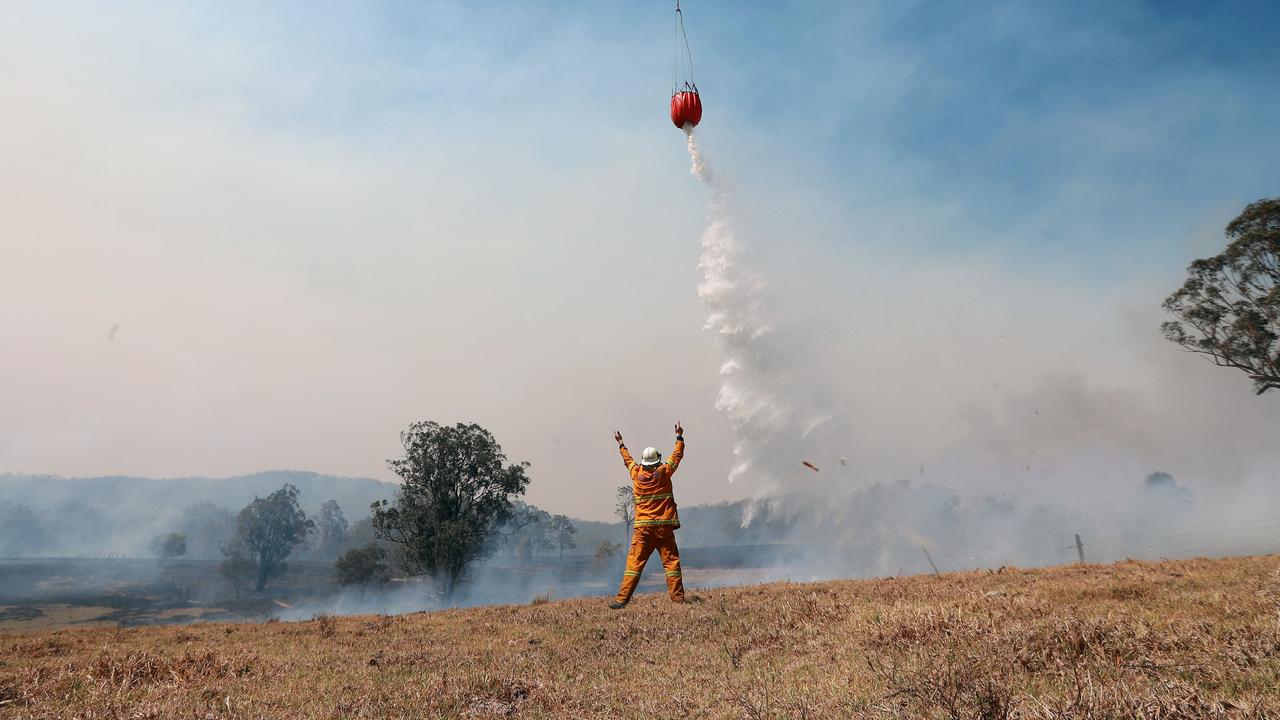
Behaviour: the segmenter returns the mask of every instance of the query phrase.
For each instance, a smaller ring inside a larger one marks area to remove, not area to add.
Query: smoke
[[[1209,552],[1215,548],[1194,538],[1211,538],[1225,549],[1259,550],[1222,523],[1277,522],[1256,514],[1260,499],[1276,497],[1268,470],[1280,455],[1269,437],[1280,427],[1274,400],[1252,398],[1240,378],[1170,349],[1157,333],[1161,287],[1141,284],[1109,296],[1018,275],[991,258],[949,257],[940,262],[875,240],[885,231],[866,227],[867,248],[852,247],[838,269],[801,262],[788,273],[777,261],[752,262],[747,245],[800,246],[783,228],[734,223],[749,214],[735,210],[733,185],[713,164],[690,127],[686,129],[692,174],[711,191],[701,245],[699,293],[721,357],[716,409],[728,419],[734,438],[729,481],[749,483],[752,500],[741,507],[742,534],[716,523],[714,533],[702,534],[691,512],[683,536],[694,546],[782,543],[839,547],[839,560],[816,556],[780,565],[793,580],[801,568],[815,576],[856,576],[927,570],[921,546],[944,568],[1068,562],[1075,558],[1074,534],[1084,534],[1090,560]],[[1191,498],[1178,504],[1162,503],[1141,487],[1144,476],[1168,469]],[[801,466],[806,459],[822,470],[816,474]]]
[[[0,474],[0,557],[146,557],[152,555],[147,546],[158,534],[177,533],[187,536],[185,559],[221,560],[221,549],[234,532],[235,514],[257,496],[265,496],[289,482],[302,490],[301,507],[314,518],[324,502],[331,500],[358,518],[373,501],[392,496],[397,486],[370,479],[333,476],[301,471],[271,471],[221,479],[193,477],[157,479],[116,476],[89,478],[66,478],[53,476]]]
[[[731,221],[731,192],[729,184],[713,170],[690,126],[686,125],[687,144],[692,164],[691,172],[712,191],[708,204],[709,222],[701,237],[700,284],[697,291],[708,311],[704,328],[713,331],[722,356],[716,406],[730,421],[734,434],[733,461],[729,474],[729,482],[751,481],[754,485],[754,498],[758,500],[780,491],[787,463],[793,464],[798,444],[831,421],[831,415],[798,401],[808,395],[799,391],[790,355],[781,351],[771,318],[763,305],[765,282],[743,263]],[[744,526],[751,522],[755,504],[748,505],[743,518]]]

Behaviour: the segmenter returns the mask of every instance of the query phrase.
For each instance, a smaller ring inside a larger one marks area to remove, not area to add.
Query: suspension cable
[[[683,16],[679,0],[676,0],[676,11],[678,23],[678,30],[684,41],[689,72],[689,81],[696,89],[696,83],[694,76],[691,51],[683,21]],[[677,60],[679,55],[678,48],[679,43],[677,38],[675,53]],[[678,77],[675,82],[678,83]]]
[[[672,76],[673,80],[672,85],[672,94],[674,95],[678,89],[678,59],[679,29],[678,25],[673,28],[673,48],[672,57],[673,67]],[[679,0],[676,0],[676,12],[680,13]]]

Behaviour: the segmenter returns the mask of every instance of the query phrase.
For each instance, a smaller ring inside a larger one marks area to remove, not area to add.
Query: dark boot
[[[609,607],[611,609],[618,610],[623,608],[627,605],[629,601],[619,601],[615,600],[610,602]]]

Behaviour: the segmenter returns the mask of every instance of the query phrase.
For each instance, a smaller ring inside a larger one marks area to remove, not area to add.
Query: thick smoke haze
[[[218,561],[234,527],[235,514],[256,497],[265,497],[287,483],[301,489],[300,507],[310,516],[316,517],[324,502],[335,501],[353,523],[367,516],[371,502],[393,497],[399,486],[370,479],[320,475],[308,472],[276,471],[229,478],[174,478],[156,479],[129,477],[70,478],[0,474],[0,557],[148,557],[154,554],[148,546],[155,536],[176,532],[189,536],[184,557]]]
[[[735,235],[731,183],[713,169],[692,132],[687,133],[693,174],[709,188],[708,225],[703,234],[700,294],[708,309],[707,325],[723,355],[717,405],[733,426],[735,462],[728,481],[748,480],[755,498],[822,487],[834,493],[901,476],[943,484],[967,496],[991,493],[1038,501],[1113,507],[1141,476],[1168,467],[1210,499],[1246,485],[1273,496],[1269,482],[1280,451],[1270,438],[1280,431],[1280,411],[1270,399],[1253,397],[1246,382],[1168,347],[1154,331],[1161,317],[1152,309],[1140,310],[1122,296],[1104,298],[1100,318],[1067,314],[1050,287],[1032,289],[1013,274],[1002,276],[960,257],[953,268],[918,265],[895,287],[865,271],[901,268],[883,255],[840,268],[844,298],[795,285],[799,281],[822,285],[829,271],[793,267],[791,277],[768,271],[783,263],[775,256],[752,267]],[[1075,299],[1080,309],[1099,305],[1096,297]],[[800,460],[814,461],[825,473],[812,474]],[[843,324],[834,309],[851,314]],[[764,277],[782,277],[772,288]]]

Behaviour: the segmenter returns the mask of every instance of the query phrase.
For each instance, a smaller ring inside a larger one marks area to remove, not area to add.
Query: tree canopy
[[[314,555],[324,559],[336,558],[340,550],[347,541],[350,529],[349,524],[338,502],[331,499],[322,504],[315,522],[316,532]]]
[[[234,537],[236,530],[236,514],[209,501],[202,501],[183,508],[177,527],[187,539],[188,557],[205,560],[217,558],[222,550]]]
[[[373,525],[378,538],[397,545],[396,559],[405,572],[430,575],[445,598],[450,598],[467,566],[494,548],[488,537],[510,516],[513,498],[522,495],[529,482],[526,463],[510,464],[493,434],[476,424],[460,424],[450,427],[433,422],[417,422],[400,434],[405,457],[387,461],[390,468],[404,481],[393,505],[385,500],[373,504]]]
[[[556,515],[552,517],[551,526],[551,533],[562,560],[565,549],[572,549],[576,547],[576,542],[573,536],[577,533],[577,529],[573,524],[570,518],[564,515]]]
[[[1181,288],[1165,299],[1162,307],[1179,319],[1163,323],[1162,332],[1166,338],[1188,350],[1205,356],[1219,366],[1236,368],[1250,376],[1258,395],[1280,387],[1280,198],[1253,202],[1226,227],[1226,236],[1230,242],[1223,252],[1211,258],[1195,260],[1188,268],[1189,277]]]
[[[250,557],[257,560],[258,566],[257,592],[262,592],[268,578],[283,571],[285,558],[290,554],[294,546],[304,541],[308,531],[315,525],[298,506],[299,489],[290,484],[285,485],[265,498],[257,497],[242,510],[237,517],[237,540]]]
[[[516,499],[512,504],[511,509],[506,519],[491,537],[494,548],[501,548],[521,559],[527,564],[536,553],[552,550],[554,546],[551,536],[552,514]]]
[[[339,584],[346,586],[357,586],[362,589],[369,586],[381,587],[390,580],[390,569],[386,563],[387,551],[374,543],[365,547],[352,549],[347,552],[335,562],[335,578]]]
[[[615,494],[615,513],[623,522],[626,539],[629,544],[631,533],[631,528],[635,512],[634,494],[633,487],[629,484],[617,487]]]
[[[185,535],[180,533],[169,533],[156,536],[148,543],[148,548],[155,557],[170,559],[180,557],[187,553],[187,539]]]

